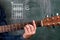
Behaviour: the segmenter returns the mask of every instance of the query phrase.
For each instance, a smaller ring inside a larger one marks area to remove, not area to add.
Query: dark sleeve
[[[5,11],[0,5],[0,27],[2,25],[6,25],[7,24],[6,20],[6,16]]]
[[[13,36],[15,35],[11,35],[9,36],[5,36],[4,39],[7,40],[25,40],[22,35],[17,35]]]
[[[0,6],[0,19],[2,20],[6,18],[5,10]]]

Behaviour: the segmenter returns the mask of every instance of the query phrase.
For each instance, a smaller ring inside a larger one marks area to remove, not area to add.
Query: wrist
[[[23,34],[23,38],[28,39],[32,38],[30,37],[34,35],[29,35]]]
[[[29,38],[24,34],[23,33],[23,37],[25,40],[29,40]]]
[[[23,33],[23,38],[27,39],[26,35],[24,34]]]

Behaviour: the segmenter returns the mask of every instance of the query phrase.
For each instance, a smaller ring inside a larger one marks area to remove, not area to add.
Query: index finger
[[[35,30],[36,28],[36,24],[34,20],[33,19],[33,24]]]

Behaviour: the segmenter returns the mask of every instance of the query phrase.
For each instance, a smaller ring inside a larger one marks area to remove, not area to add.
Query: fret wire
[[[17,31],[17,24],[15,24],[16,29]]]
[[[14,28],[15,27],[11,24],[10,26],[12,27],[10,27],[11,31],[15,31]]]
[[[5,24],[3,28],[4,32],[6,31],[5,28],[6,25]]]
[[[7,32],[7,25],[5,25],[5,26],[4,29],[5,27],[5,32]]]
[[[6,32],[8,32],[7,28],[8,26],[7,25],[3,28],[5,28]]]
[[[17,29],[18,31],[19,24],[17,24]]]
[[[12,24],[10,26],[11,31],[13,31]]]
[[[11,26],[9,24],[9,31],[11,31],[11,27],[10,29]]]
[[[2,32],[4,32],[4,26],[2,26]]]
[[[18,30],[18,26],[20,25],[16,24],[16,30]]]
[[[11,31],[15,31],[14,28],[15,30],[14,23],[12,26],[13,30]]]
[[[17,28],[14,28],[14,32],[16,29]],[[12,26],[15,27],[15,24]]]
[[[20,26],[18,22],[17,27],[18,31],[20,29],[19,26]]]
[[[6,25],[6,29],[8,33],[8,25]]]
[[[2,27],[0,25],[0,33],[4,32],[2,31]]]
[[[13,28],[13,24],[10,26],[12,27],[12,31],[14,31]]]
[[[2,28],[2,33],[3,31],[3,26],[1,26]]]
[[[1,25],[0,27],[0,34],[1,32]]]
[[[15,31],[14,28],[14,27],[17,28],[15,26],[17,25],[13,24],[11,26],[11,31]]]
[[[20,28],[20,24],[18,24],[17,27],[18,31]]]
[[[10,29],[12,32],[12,26],[10,24]]]
[[[16,26],[16,27],[18,31],[18,25],[19,27],[18,23]]]
[[[5,32],[5,30],[4,26],[0,26],[2,27],[2,32]]]
[[[5,27],[6,25],[4,27],[4,33],[6,31]]]
[[[11,27],[10,29],[11,26],[9,24],[9,31],[11,31]]]
[[[14,31],[14,23],[12,26],[12,31]]]
[[[10,26],[11,30],[12,31],[13,31],[12,24],[10,25],[11,27]]]
[[[17,28],[19,31],[19,24],[17,24]]]
[[[10,31],[12,31],[10,29],[10,25],[7,25],[7,30]]]
[[[14,26],[17,31],[18,25],[18,24],[14,24],[16,25]]]
[[[4,28],[2,25],[2,33]]]
[[[4,31],[2,32],[7,32],[11,31],[11,27],[10,29],[11,26],[9,25],[5,25],[3,28]]]
[[[21,29],[18,27],[21,25],[17,24],[14,24],[14,27],[12,27],[16,30],[13,31]]]
[[[14,32],[16,29],[15,24],[14,26],[13,24]]]

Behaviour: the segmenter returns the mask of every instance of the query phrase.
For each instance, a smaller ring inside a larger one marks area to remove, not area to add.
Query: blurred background
[[[36,21],[44,19],[47,15],[50,17],[55,16],[57,13],[60,14],[60,0],[0,0],[0,4],[3,8],[5,10],[7,23],[10,24],[16,23],[29,22],[29,21],[36,20]],[[33,40],[60,40],[60,27],[59,26],[55,26],[53,29],[53,27],[49,28],[45,27],[37,27],[37,31],[35,35],[30,39]],[[14,35],[18,35],[23,34],[24,30],[18,30],[20,31],[11,32],[10,34]]]

